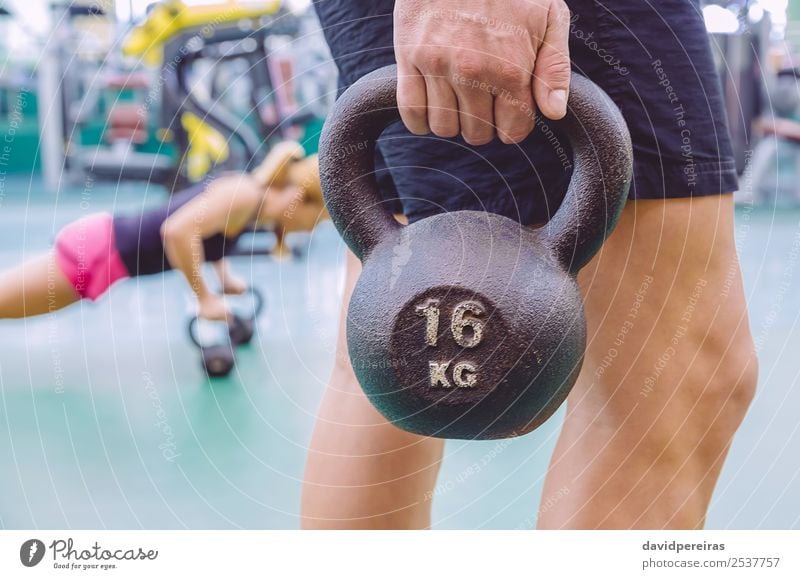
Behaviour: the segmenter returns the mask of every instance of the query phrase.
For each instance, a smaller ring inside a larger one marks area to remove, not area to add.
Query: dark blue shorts
[[[566,0],[572,12],[570,46],[573,69],[588,77],[605,90],[620,108],[631,132],[634,154],[634,179],[630,193],[631,199],[657,199],[711,195],[731,192],[737,188],[737,176],[727,125],[721,87],[697,0],[623,0],[605,5],[594,0]],[[527,224],[547,221],[560,204],[571,175],[571,152],[564,153],[566,139],[548,128],[543,118],[529,138],[518,146],[495,142],[473,148],[461,139],[446,140],[433,136],[413,136],[399,123],[387,129],[381,138],[376,163],[381,170],[379,182],[386,196],[398,195],[411,222],[446,210],[479,209],[502,214]],[[344,89],[366,73],[394,62],[392,19],[393,0],[316,0],[315,6],[340,75],[340,89]]]

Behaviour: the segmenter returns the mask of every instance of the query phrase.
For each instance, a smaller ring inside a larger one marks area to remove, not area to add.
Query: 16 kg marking
[[[473,300],[466,300],[455,305],[451,318],[450,328],[453,339],[460,346],[464,348],[474,348],[481,342],[484,336],[485,323],[478,316],[485,314],[485,309],[480,302]],[[439,336],[439,325],[441,312],[439,299],[429,299],[416,307],[417,314],[426,318],[425,335],[426,346],[437,347]],[[472,362],[468,361],[462,361],[455,364],[451,373],[453,382],[457,388],[475,387],[477,381],[478,366]],[[453,384],[447,379],[447,372],[452,360],[443,362],[431,360],[429,363],[430,387],[452,388]]]

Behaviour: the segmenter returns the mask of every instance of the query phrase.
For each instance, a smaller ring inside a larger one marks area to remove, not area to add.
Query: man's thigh
[[[693,198],[680,198],[664,200],[642,200],[628,203],[615,230],[592,261],[579,274],[579,284],[584,295],[588,326],[586,359],[582,376],[585,382],[624,382],[634,369],[631,365],[648,371],[637,399],[643,400],[657,391],[661,367],[666,359],[677,358],[689,362],[699,348],[709,346],[709,340],[723,334],[733,340],[743,333],[749,336],[746,307],[735,244],[733,197],[729,194]],[[721,356],[726,353],[727,344],[714,342]],[[663,350],[654,353],[653,346]]]
[[[734,240],[732,195],[721,195],[691,199],[651,200],[628,203],[618,226],[594,260],[578,276],[584,296],[587,320],[587,349],[582,373],[568,400],[567,418],[551,465],[544,497],[566,486],[571,491],[540,518],[540,527],[616,528],[695,527],[703,524],[705,513],[732,436],[740,424],[754,391],[756,366]]]

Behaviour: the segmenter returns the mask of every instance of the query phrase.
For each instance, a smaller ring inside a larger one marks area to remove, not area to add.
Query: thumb
[[[533,94],[537,107],[542,114],[550,119],[555,120],[562,118],[566,114],[569,85],[571,73],[568,42],[569,30],[569,11],[561,0],[556,0],[548,11],[547,28],[537,54],[534,69]]]

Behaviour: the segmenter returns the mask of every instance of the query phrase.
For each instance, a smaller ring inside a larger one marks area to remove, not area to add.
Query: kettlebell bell
[[[228,335],[222,343],[208,344],[203,344],[197,334],[197,326],[199,319],[196,315],[189,320],[187,331],[190,339],[200,351],[201,355],[201,363],[204,370],[209,377],[225,377],[232,371],[235,365],[235,359],[234,344]]]
[[[567,397],[579,374],[585,352],[586,326],[583,304],[576,280],[577,273],[593,257],[616,224],[627,197],[632,171],[632,153],[629,133],[619,110],[602,90],[586,78],[573,73],[566,117],[556,123],[568,137],[574,153],[574,173],[561,207],[547,224],[536,229],[496,214],[467,210],[438,214],[405,226],[399,225],[384,203],[374,176],[374,144],[386,125],[399,120],[396,101],[397,71],[394,65],[370,73],[351,86],[337,101],[324,127],[319,150],[321,182],[330,217],[348,246],[362,262],[362,272],[351,297],[346,324],[347,343],[354,373],[369,400],[386,419],[406,431],[439,438],[488,439],[518,436],[532,431],[550,417]]]
[[[265,305],[265,300],[262,293],[255,288],[249,287],[245,293],[250,295],[253,301],[252,313],[246,316],[232,313],[228,325],[228,339],[222,343],[204,345],[198,337],[197,326],[200,318],[193,316],[189,321],[187,330],[190,340],[200,349],[202,366],[206,373],[211,377],[225,377],[231,372],[235,365],[235,347],[249,344],[255,332],[255,321],[261,314]]]
[[[231,341],[234,346],[242,346],[250,343],[255,331],[255,324],[256,320],[261,314],[265,305],[265,301],[262,293],[255,288],[250,287],[245,293],[250,295],[253,301],[252,311],[246,315],[232,314],[229,324],[229,334]]]

